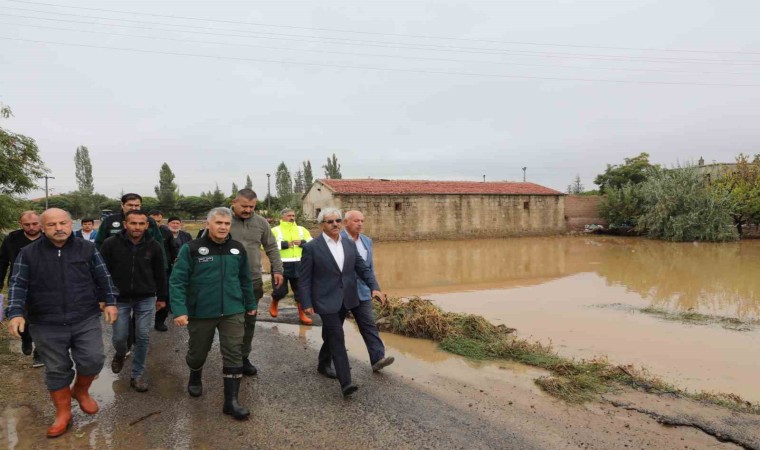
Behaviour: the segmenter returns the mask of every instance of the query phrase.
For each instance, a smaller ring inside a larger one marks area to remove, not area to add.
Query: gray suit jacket
[[[363,280],[372,290],[381,290],[371,269],[359,254],[355,244],[351,239],[341,238],[344,252],[344,268],[339,268],[323,237],[319,236],[303,246],[299,276],[299,285],[301,306],[305,309],[313,307],[318,314],[330,314],[337,313],[343,305],[347,310],[359,306],[359,300],[357,286],[357,276]]]

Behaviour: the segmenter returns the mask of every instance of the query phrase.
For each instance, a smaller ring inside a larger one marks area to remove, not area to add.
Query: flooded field
[[[520,335],[551,343],[562,355],[583,358],[606,355],[614,362],[643,366],[683,388],[736,393],[752,401],[760,401],[760,317],[760,240],[726,244],[677,244],[639,239],[592,236],[420,242],[381,242],[376,244],[375,266],[385,292],[402,296],[419,295],[433,300],[446,310],[482,315],[492,321],[517,328]],[[697,314],[723,318],[718,320],[687,321]]]

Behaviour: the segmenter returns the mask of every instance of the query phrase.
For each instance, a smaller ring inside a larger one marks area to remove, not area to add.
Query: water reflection
[[[639,239],[592,236],[588,237],[540,237],[476,240],[408,242],[381,242],[376,245],[375,265],[380,282],[388,292],[398,295],[419,295],[535,285],[580,273],[592,272],[604,278],[609,286],[621,286],[656,306],[683,311],[695,309],[705,313],[754,318],[760,316],[760,263],[760,242],[753,241],[725,244],[680,244]]]

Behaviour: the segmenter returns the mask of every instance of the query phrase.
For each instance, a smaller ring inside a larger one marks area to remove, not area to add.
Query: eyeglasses
[[[336,218],[338,219],[323,220],[323,223],[331,224],[336,223],[334,222],[341,223],[342,221],[342,219],[340,218]]]

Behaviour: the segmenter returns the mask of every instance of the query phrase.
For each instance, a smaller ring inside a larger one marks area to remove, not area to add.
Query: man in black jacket
[[[117,293],[100,255],[92,243],[72,236],[71,217],[67,212],[53,207],[41,215],[44,236],[22,249],[15,261],[11,278],[7,312],[9,333],[16,338],[25,329],[27,322],[34,324],[31,330],[39,352],[45,363],[45,381],[56,409],[56,421],[48,428],[47,437],[56,437],[64,434],[71,424],[71,410],[72,398],[76,399],[82,411],[88,414],[96,414],[100,407],[89,394],[90,385],[102,369],[105,358],[98,300],[103,298],[106,323],[113,323],[117,316],[116,299]]]
[[[34,211],[25,211],[20,215],[19,222],[22,228],[12,232],[5,238],[0,246],[0,290],[2,290],[6,279],[6,273],[10,278],[10,271],[8,270],[13,264],[21,249],[37,240],[41,235],[40,219],[38,214]],[[32,367],[36,368],[44,366],[42,359],[36,350],[33,353],[33,342],[27,326],[25,330],[21,335],[22,339],[22,352],[26,355],[33,354],[33,360]]]
[[[171,269],[177,253],[178,249],[175,252],[175,244],[172,233],[168,227],[163,224],[163,213],[159,210],[155,209],[148,213],[149,217],[155,221],[162,236],[163,242],[164,254],[166,258],[166,279],[168,280],[171,273]],[[156,309],[154,329],[157,331],[164,332],[168,331],[168,327],[164,323],[169,311],[169,304],[167,298],[167,308]],[[167,290],[168,293],[168,285]]]
[[[113,372],[118,373],[122,370],[126,355],[131,313],[135,316],[135,346],[132,366],[130,386],[140,393],[150,389],[144,374],[149,342],[149,334],[153,319],[155,308],[160,309],[166,307],[166,290],[167,284],[161,245],[146,232],[148,228],[148,218],[146,212],[139,210],[127,211],[125,218],[125,230],[118,234],[107,239],[101,247],[101,253],[119,291],[118,307],[119,317],[114,324],[112,341],[115,351],[111,366]]]

